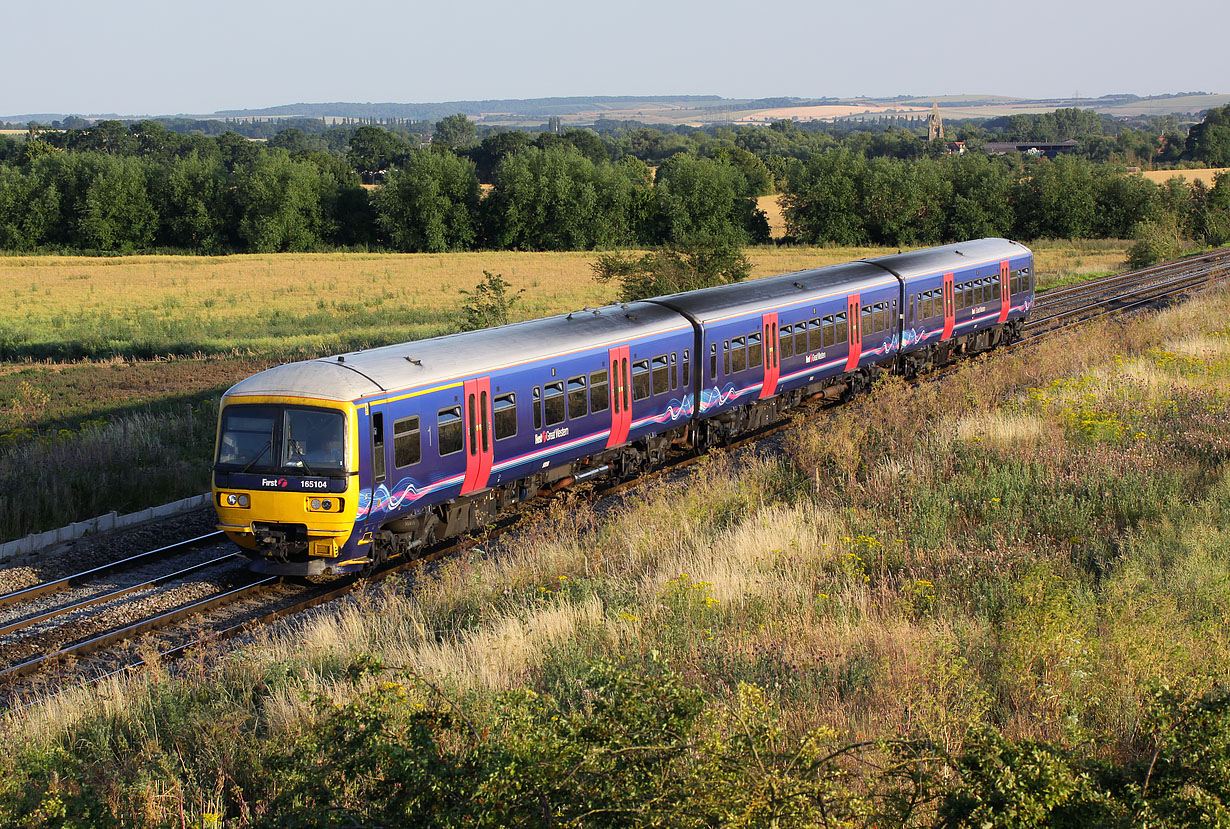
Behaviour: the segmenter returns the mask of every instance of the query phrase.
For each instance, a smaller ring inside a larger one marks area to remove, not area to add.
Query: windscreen
[[[281,473],[317,476],[345,472],[344,436],[345,422],[342,412],[293,407],[247,405],[231,405],[223,411],[217,465],[227,471]]]

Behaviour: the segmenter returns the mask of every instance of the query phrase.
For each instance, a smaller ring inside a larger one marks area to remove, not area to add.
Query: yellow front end
[[[359,457],[356,413],[353,404],[294,397],[257,396],[236,396],[223,399],[219,420],[215,459],[220,459],[225,417],[228,407],[262,405],[337,410],[345,417],[345,489],[340,492],[317,489],[329,476],[308,474],[302,470],[280,469],[275,472],[216,471],[213,477],[213,497],[218,516],[218,528],[239,546],[260,553],[269,527],[305,529],[308,557],[334,558],[340,555],[354,528],[359,499]]]

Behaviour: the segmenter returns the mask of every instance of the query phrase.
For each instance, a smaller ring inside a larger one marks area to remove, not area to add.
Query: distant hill
[[[233,118],[309,117],[330,118],[434,120],[459,113],[475,118],[491,115],[526,116],[541,118],[635,108],[662,109],[692,108],[722,103],[724,99],[715,95],[681,95],[677,96],[613,96],[563,97],[528,99],[496,99],[476,101],[456,101],[433,103],[304,103],[258,109],[228,110],[215,113],[216,117]]]
[[[1077,107],[1121,118],[1177,114],[1195,120],[1202,111],[1230,103],[1230,94],[1183,92],[1165,95],[1145,96],[1123,93],[1095,98],[1057,98],[1029,99],[989,94],[959,94],[928,96],[902,95],[881,98],[783,97],[752,99],[728,99],[717,95],[583,96],[418,103],[370,102],[301,103],[254,109],[222,110],[214,113],[168,116],[100,114],[76,115],[89,122],[107,119],[130,121],[154,117],[207,121],[271,121],[298,118],[322,120],[327,123],[350,122],[434,121],[459,112],[484,126],[538,127],[554,116],[567,126],[589,126],[603,120],[672,125],[766,124],[779,119],[837,121],[889,117],[920,118],[937,103],[946,119],[985,119],[1017,114],[1050,112],[1058,108]],[[47,124],[70,116],[56,113],[0,115],[0,121],[22,126],[31,121]]]

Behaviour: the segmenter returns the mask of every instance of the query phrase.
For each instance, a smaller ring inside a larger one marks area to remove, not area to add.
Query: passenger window
[[[678,388],[678,379],[677,356],[674,352],[670,356],[671,389],[673,390]]]
[[[690,349],[684,349],[682,357],[682,383],[685,390],[689,387],[690,373]]]
[[[748,339],[748,355],[749,367],[759,367],[762,363],[762,343],[760,334],[751,334]]]
[[[507,393],[493,397],[494,419],[494,436],[497,441],[515,435],[517,431],[516,406],[515,393]]]
[[[608,374],[606,370],[591,373],[589,377],[590,393],[590,411],[595,413],[608,410],[609,404],[609,395]]]
[[[871,305],[862,306],[860,324],[860,333],[862,338],[866,338],[873,333],[873,315]]]
[[[814,351],[822,348],[822,334],[823,330],[820,318],[810,320],[808,328],[808,332],[809,350]]]
[[[586,377],[582,376],[570,378],[567,385],[568,393],[568,418],[571,419],[583,417],[588,415]]]
[[[545,426],[551,426],[563,422],[565,418],[565,398],[563,382],[555,382],[544,386],[543,396],[545,413]]]
[[[731,372],[730,347],[730,340],[724,340],[723,345],[723,376],[729,376]]]
[[[437,430],[439,441],[439,452],[442,457],[462,451],[463,445],[463,435],[462,414],[460,405],[438,410],[438,425]]]
[[[835,323],[834,330],[836,343],[848,343],[847,317],[845,311],[835,315]]]
[[[661,355],[652,358],[652,385],[654,394],[662,394],[669,391],[669,367],[667,355]]]
[[[873,332],[879,332],[887,329],[886,320],[886,311],[883,303],[877,303],[873,308]]]
[[[731,360],[732,372],[736,373],[745,370],[747,366],[747,355],[746,344],[744,338],[736,338],[731,341],[731,350],[732,358]]]
[[[409,466],[420,461],[421,457],[420,424],[419,415],[395,421],[393,427],[395,466],[400,467]]]
[[[648,398],[651,393],[651,383],[649,361],[647,360],[633,361],[632,368],[633,400],[642,400]]]
[[[793,356],[793,347],[792,326],[784,326],[780,328],[779,354],[780,358],[785,359]]]
[[[822,347],[830,347],[835,345],[834,324],[834,315],[826,315],[822,321],[822,330],[823,336],[822,343]]]
[[[959,283],[954,284],[954,310],[960,310],[964,307],[963,300],[963,293],[961,284]]]
[[[541,392],[540,387],[534,387],[532,394],[533,400],[532,402],[534,427],[536,431],[542,428],[542,415]]]
[[[711,343],[710,360],[710,374],[711,380],[717,381],[717,347],[716,343]]]
[[[966,282],[964,291],[965,299],[965,307],[972,307],[975,303],[973,293],[973,282]]]

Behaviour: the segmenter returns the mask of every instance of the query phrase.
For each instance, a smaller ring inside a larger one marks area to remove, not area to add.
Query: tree
[[[347,154],[351,167],[359,173],[367,183],[373,183],[376,177],[404,158],[410,149],[408,142],[403,138],[376,127],[364,125],[359,127],[351,138]]]
[[[479,199],[479,183],[473,162],[453,155],[421,150],[411,152],[405,164],[390,173],[384,186],[374,193],[372,200],[379,226],[387,233],[394,247],[406,251],[442,252],[472,248],[477,242]]]
[[[1017,222],[1016,237],[1025,239],[1046,238],[1086,238],[1093,232],[1096,209],[1092,174],[1089,162],[1070,156],[1061,156],[1053,160],[1040,159],[1028,165],[1026,176],[1016,188]]]
[[[1222,167],[1230,166],[1230,105],[1222,107],[1210,109],[1201,123],[1194,125],[1189,131],[1186,142],[1186,153],[1191,159],[1202,162],[1210,166]]]
[[[863,157],[842,148],[814,154],[805,164],[795,164],[789,170],[783,203],[788,234],[806,243],[831,243],[851,245],[864,243],[868,237],[863,221],[862,180],[867,174],[867,160]]]
[[[1094,232],[1097,236],[1112,238],[1128,238],[1137,224],[1149,217],[1154,194],[1158,187],[1140,175],[1126,176],[1108,168],[1100,167],[1094,177],[1095,213]]]
[[[455,150],[467,148],[475,143],[477,135],[477,126],[463,114],[459,113],[444,118],[436,123],[433,138],[433,145]]]
[[[697,243],[741,246],[745,244],[766,242],[769,238],[768,224],[764,213],[757,208],[753,193],[741,171],[722,161],[678,154],[665,161],[658,171],[655,189],[658,205],[660,243],[691,245]]]
[[[95,169],[79,203],[77,229],[80,247],[99,250],[131,252],[149,247],[154,238],[158,218],[151,203],[147,189],[144,165],[139,159],[96,156]]]
[[[592,162],[568,143],[544,150],[532,146],[503,160],[496,170],[493,190],[483,203],[488,240],[494,247],[531,250],[576,250],[632,244],[637,241],[637,215],[644,204],[649,189],[637,167]]]
[[[236,171],[232,180],[238,238],[247,251],[257,252],[302,251],[318,247],[321,242],[321,180],[317,168],[309,162],[292,159],[282,151],[270,151],[258,155],[254,162]]]
[[[239,240],[228,237],[229,206],[227,200],[227,174],[220,158],[194,151],[167,168],[163,174],[151,179],[151,194],[159,220],[158,238],[161,244],[176,248],[207,253],[221,253]]]
[[[625,302],[742,281],[750,274],[751,265],[739,248],[727,245],[692,245],[652,252],[636,258],[620,252],[600,255],[591,266],[597,281],[605,283],[616,279],[620,285],[620,300]]]
[[[500,275],[483,270],[484,277],[472,291],[460,290],[461,294],[467,297],[462,303],[463,331],[479,330],[509,323],[512,309],[521,302],[524,288],[510,295],[508,289],[512,286]]]

